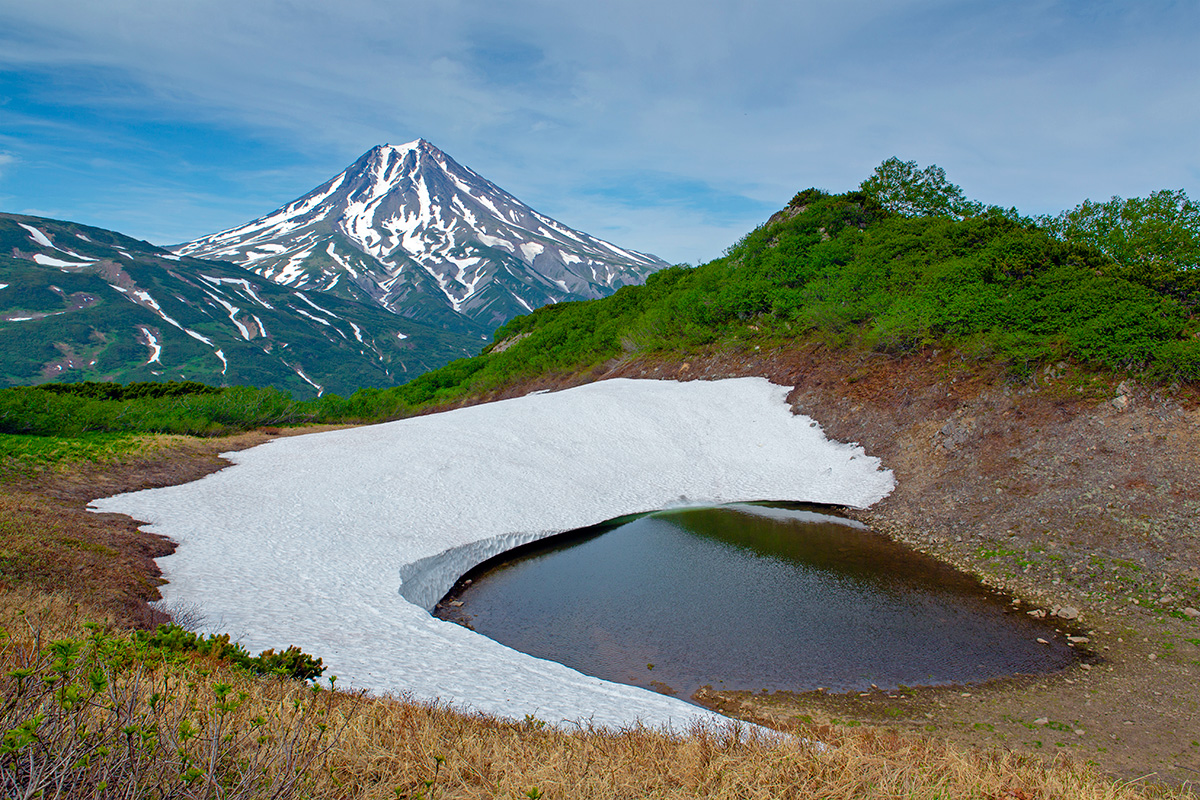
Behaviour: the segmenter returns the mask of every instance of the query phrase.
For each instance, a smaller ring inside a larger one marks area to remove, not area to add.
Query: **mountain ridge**
[[[0,386],[69,380],[198,380],[213,384],[273,385],[304,398],[326,392],[349,393],[365,386],[391,387],[453,359],[477,352],[486,330],[478,327],[467,333],[445,331],[402,318],[376,306],[279,286],[233,264],[181,256],[122,234],[67,221],[0,213]]]

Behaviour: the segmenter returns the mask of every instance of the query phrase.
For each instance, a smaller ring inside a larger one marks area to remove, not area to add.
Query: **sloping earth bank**
[[[695,699],[733,715],[773,724],[801,721],[824,725],[869,725],[931,734],[974,745],[1007,747],[1051,757],[1061,752],[1124,777],[1200,785],[1200,617],[1191,615],[1200,605],[1200,412],[1195,393],[1177,388],[1154,391],[1059,363],[1017,382],[995,369],[982,371],[938,351],[901,359],[869,353],[848,364],[844,354],[815,346],[767,353],[751,351],[665,362],[645,358],[611,362],[589,375],[542,379],[504,392],[503,397],[609,377],[703,379],[755,375],[794,387],[789,398],[795,410],[817,419],[831,438],[859,443],[896,473],[897,489],[874,509],[853,514],[874,528],[979,576],[984,582],[1017,598],[1013,613],[1077,615],[1070,632],[1086,636],[1087,662],[1058,675],[1003,680],[981,685],[847,695],[705,692]]]

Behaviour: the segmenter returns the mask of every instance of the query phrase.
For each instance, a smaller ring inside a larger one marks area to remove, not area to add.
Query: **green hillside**
[[[1195,205],[1175,195],[1192,215],[1169,236],[1158,219],[1142,219],[1163,241],[1144,243],[1131,258],[1119,259],[1105,252],[1106,235],[1080,223],[1080,208],[1051,219],[1032,220],[1014,211],[961,202],[937,202],[962,194],[942,176],[933,201],[904,201],[866,180],[863,190],[833,195],[813,188],[799,193],[785,209],[728,249],[723,257],[694,268],[674,267],[652,275],[644,286],[626,287],[607,299],[551,306],[513,320],[495,332],[493,345],[478,357],[458,361],[383,395],[408,404],[442,401],[546,373],[580,371],[617,357],[666,355],[681,356],[726,348],[764,348],[814,340],[842,349],[904,354],[927,348],[953,348],[967,363],[1002,364],[1014,381],[1023,380],[1042,364],[1064,360],[1163,383],[1200,380],[1200,330],[1194,313],[1200,300],[1199,270],[1176,240],[1200,242]],[[1108,239],[1128,240],[1138,233],[1109,227]]]
[[[348,393],[364,386],[393,386],[460,356],[477,352],[484,339],[483,328],[468,334],[444,330],[406,319],[370,304],[282,287],[230,263],[179,257],[148,243],[90,226],[41,218],[0,213],[0,387],[50,382],[195,380],[215,385],[273,386],[301,397],[313,397],[324,391]]]
[[[223,395],[119,401],[24,392],[0,393],[0,431],[18,433],[53,428],[58,403],[71,403],[72,431],[161,430],[204,432],[263,424],[265,407],[276,424],[294,421],[373,421],[398,417],[540,376],[577,373],[620,358],[668,358],[819,343],[844,354],[871,352],[904,355],[930,348],[954,351],[963,364],[1003,368],[1014,383],[1027,380],[1042,365],[1067,360],[1088,368],[1165,384],[1200,380],[1200,329],[1195,314],[1200,296],[1195,242],[1200,241],[1200,210],[1180,192],[1157,193],[1150,199],[1082,205],[1057,217],[1036,220],[966,200],[940,169],[890,159],[855,191],[835,195],[813,188],[798,193],[788,206],[712,261],[696,267],[678,266],[651,274],[645,285],[624,287],[608,298],[548,306],[504,324],[481,355],[454,361],[402,385],[296,402],[268,390],[229,390]],[[170,424],[172,402],[187,407],[187,424]],[[150,403],[140,411],[116,410],[112,403]]]

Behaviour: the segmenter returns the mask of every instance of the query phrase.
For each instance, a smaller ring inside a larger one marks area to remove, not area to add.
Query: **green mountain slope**
[[[348,393],[364,386],[391,387],[458,357],[475,353],[486,335],[482,329],[466,334],[446,331],[401,318],[378,307],[279,286],[231,264],[184,257],[113,232],[67,222],[0,213],[0,385],[34,384],[50,381],[113,380],[120,381],[193,380],[215,385],[275,386],[306,398],[325,392]]]
[[[643,286],[625,287],[609,298],[547,307],[513,320],[496,331],[493,345],[477,358],[458,361],[393,392],[395,399],[415,403],[450,399],[550,372],[576,372],[615,358],[661,354],[681,356],[710,349],[768,347],[814,339],[839,347],[902,354],[929,347],[954,348],[967,361],[1002,363],[1017,380],[1042,364],[1066,358],[1098,369],[1133,372],[1161,382],[1200,380],[1200,328],[1194,315],[1199,295],[1132,279],[1125,268],[1096,248],[1059,239],[1050,230],[1011,212],[979,209],[975,216],[907,216],[887,210],[863,192],[834,195],[806,189],[770,221],[741,239],[721,258],[695,268],[670,268],[653,274]]]
[[[1094,245],[1065,238],[1052,225],[1023,218],[1015,212],[964,205],[965,212],[903,214],[861,191],[835,195],[808,189],[718,259],[694,268],[672,267],[652,274],[644,285],[624,287],[608,298],[547,306],[503,325],[480,355],[456,360],[392,388],[368,384],[349,395],[350,373],[317,400],[287,405],[288,421],[379,421],[564,375],[567,380],[629,360],[685,360],[691,357],[822,345],[838,363],[856,364],[866,352],[905,355],[933,348],[951,353],[959,366],[1003,370],[1019,385],[1044,366],[1068,360],[1090,371],[1132,375],[1159,384],[1200,382],[1200,329],[1195,312],[1200,303],[1194,267],[1183,263],[1145,278]],[[17,432],[34,429],[21,420],[38,417],[38,430],[53,430],[58,416],[69,415],[82,430],[175,430],[178,422],[130,423],[130,412],[108,409],[103,400],[51,400],[40,393],[0,396],[0,428]],[[225,430],[256,425],[258,396],[192,400],[185,430],[211,419]],[[56,298],[60,311],[73,295],[60,285],[41,289],[44,301]],[[110,343],[90,334],[98,371]],[[163,399],[144,413],[147,420],[175,414]],[[212,350],[192,345],[195,360],[213,360]],[[219,317],[211,308],[207,319],[187,318],[198,329]],[[145,362],[147,347],[135,338],[133,347]]]

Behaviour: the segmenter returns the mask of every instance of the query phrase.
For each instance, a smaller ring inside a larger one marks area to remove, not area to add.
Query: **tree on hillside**
[[[1102,204],[1088,200],[1071,210],[1041,220],[1041,224],[1061,239],[1095,247],[1114,261],[1122,277],[1187,298],[1195,295],[1200,278],[1200,204],[1191,200],[1183,190],[1160,190],[1147,197],[1123,199],[1117,196]]]
[[[934,164],[920,170],[916,161],[903,162],[894,156],[883,162],[860,186],[860,190],[877,201],[885,209],[906,216],[929,216],[961,219],[981,213],[985,209],[981,203],[967,199],[959,186],[949,182],[943,169]]]

